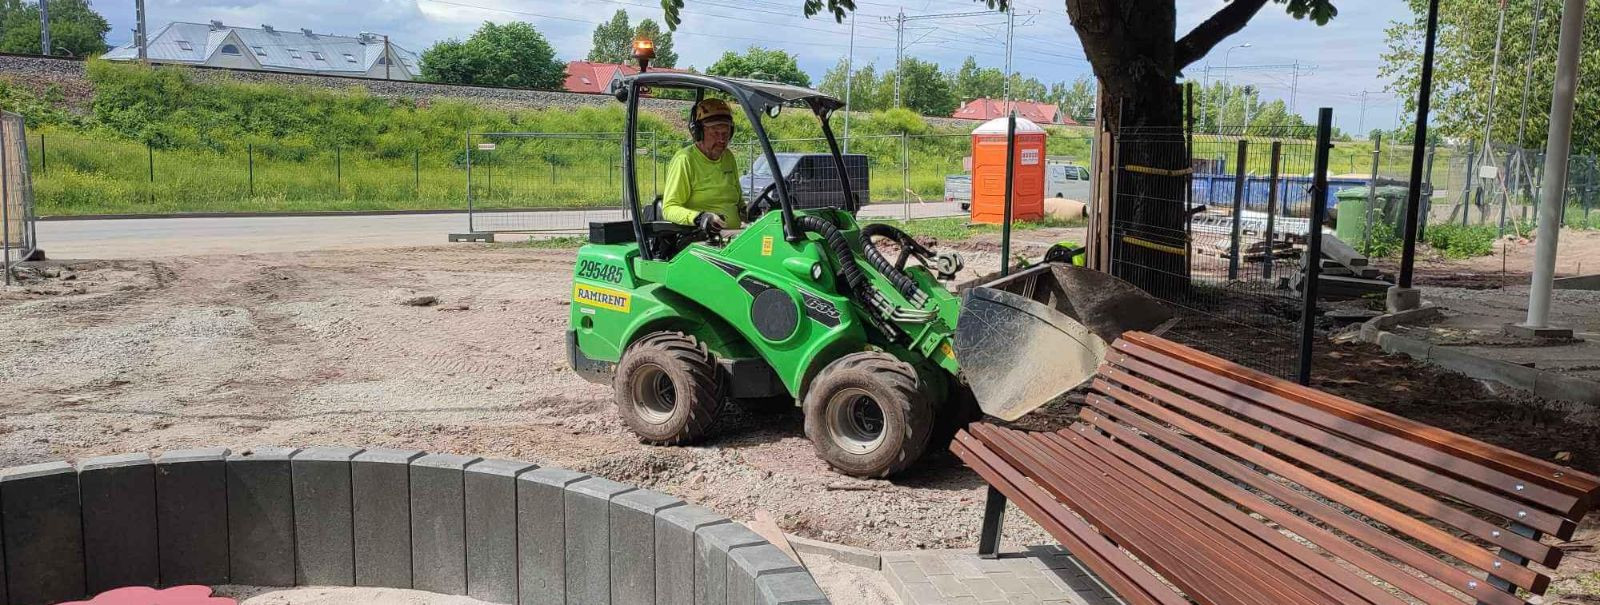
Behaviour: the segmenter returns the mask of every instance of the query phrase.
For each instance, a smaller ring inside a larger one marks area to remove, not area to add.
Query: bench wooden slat
[[[1152,440],[1086,409],[1084,416],[1095,428],[1105,431],[1122,445],[1179,472],[1189,479],[1274,522],[1371,575],[1429,603],[1447,603],[1453,596],[1385,561],[1357,545],[1350,543],[1289,510],[1275,505],[1261,497],[1159,445]],[[1521,601],[1512,600],[1498,605],[1514,605]],[[1322,505],[1331,514],[1341,514]],[[1311,515],[1317,513],[1314,509],[1305,511]],[[1306,498],[1307,503],[1321,505]],[[1287,502],[1293,507],[1301,503]],[[1097,437],[1089,431],[1090,439]]]
[[[1123,341],[1178,356],[1217,375],[1233,379],[1271,393],[1392,435],[1427,444],[1443,453],[1474,461],[1525,481],[1548,487],[1578,499],[1576,506],[1568,514],[1586,510],[1600,490],[1600,478],[1414,421],[1295,384],[1286,382],[1205,353],[1186,348],[1145,333],[1129,332],[1122,335]],[[1491,487],[1506,487],[1489,483]]]
[[[1269,407],[1233,394],[1223,385],[1207,385],[1183,376],[1151,362],[1146,362],[1122,350],[1108,355],[1107,362],[1199,396],[1207,403],[1256,421],[1304,441],[1323,447],[1371,467],[1432,489],[1508,519],[1516,519],[1525,525],[1564,540],[1571,538],[1577,526],[1574,521],[1523,502],[1512,499],[1426,468],[1381,449],[1374,448],[1328,431],[1314,424],[1273,411]],[[1163,364],[1171,360],[1156,356]],[[1526,512],[1527,516],[1519,518],[1518,512]]]
[[[1127,422],[1137,415],[1135,409],[1189,433],[1195,440],[1185,439],[1186,444],[1196,449],[1208,449],[1199,442],[1204,442],[1274,473],[1419,540],[1481,570],[1491,570],[1497,562],[1503,566],[1494,572],[1515,585],[1542,594],[1549,577],[1519,565],[1504,565],[1505,561],[1492,553],[1421,521],[1375,501],[1368,497],[1252,447],[1161,406],[1129,390],[1113,387],[1102,391],[1115,398],[1117,404],[1103,398],[1105,405],[1094,406]]]
[[[1254,519],[1234,506],[1242,498],[1259,502],[1259,498],[1237,486],[1202,471],[1197,466],[1172,456],[1164,461],[1180,473],[1186,467],[1201,474],[1192,476],[1202,487],[1142,456],[1123,443],[1101,434],[1088,425],[1080,422],[1058,433],[1068,439],[1080,440],[1095,447],[1109,457],[1101,459],[1108,465],[1120,463],[1136,467],[1150,477],[1163,477],[1171,482],[1169,486],[1182,493],[1189,500],[1198,504],[1208,499],[1224,504],[1219,511],[1231,523],[1246,530],[1281,553],[1316,571],[1326,583],[1331,583],[1358,594],[1361,601],[1386,605],[1403,605],[1403,601],[1329,559],[1318,554],[1312,548],[1294,541],[1284,534]],[[1273,519],[1272,512],[1286,521],[1278,523],[1290,531],[1306,536],[1326,532],[1289,512],[1274,506],[1261,506],[1257,513],[1268,519]],[[1357,563],[1385,564],[1367,551],[1340,541],[1347,549],[1323,549],[1336,555],[1346,552],[1367,558]],[[1210,489],[1229,498],[1219,499],[1204,490]],[[1208,482],[1203,479],[1208,476],[1217,480]],[[1359,600],[1353,598],[1343,602]]]
[[[1255,603],[1269,605],[1306,601],[1305,595],[1295,594],[1285,581],[1263,572],[1262,561],[1251,561],[1245,553],[1226,548],[1178,516],[1165,514],[1140,491],[1110,481],[1101,472],[1083,472],[1094,467],[1074,458],[1064,465],[1041,452],[1038,444],[979,425],[974,432],[982,440],[996,446],[995,451],[1081,515],[1105,534],[1182,588],[1189,597],[1205,603]],[[1067,473],[1063,467],[1079,467]]]
[[[1343,581],[1329,581],[1328,572],[1318,562],[1337,570],[1329,561],[1313,554],[1305,547],[1293,544],[1287,537],[1241,514],[1235,507],[1215,498],[1197,493],[1190,484],[1175,476],[1138,465],[1121,464],[1116,455],[1073,431],[1068,430],[1055,434],[1041,434],[1035,439],[1061,456],[1075,456],[1088,468],[1112,470],[1124,480],[1136,483],[1148,493],[1161,499],[1155,505],[1188,514],[1201,528],[1213,528],[1264,564],[1262,568],[1294,579],[1297,590],[1303,594],[1312,591],[1309,602],[1374,603],[1374,599],[1357,594],[1349,587],[1367,583],[1346,572],[1331,574]],[[1379,591],[1385,598],[1376,603],[1400,603],[1397,599]]]
[[[1395,483],[1377,475],[1224,414],[1177,393],[1160,387],[1115,367],[1103,366],[1094,384],[1102,393],[1113,387],[1110,381],[1114,381],[1131,390],[1174,407],[1250,442],[1262,445],[1293,461],[1301,462],[1419,513],[1425,514],[1552,568],[1559,564],[1562,554],[1561,550],[1509,532],[1503,532],[1500,527],[1438,501],[1427,495]],[[1455,547],[1478,550],[1476,546],[1439,531],[1448,538],[1461,543]],[[1380,503],[1371,502],[1386,513],[1401,514]],[[1335,493],[1335,499],[1346,502],[1345,498],[1355,492]]]
[[[1044,508],[1037,503],[1054,501],[1046,492],[1009,466],[992,451],[963,430],[958,433],[951,448],[959,458],[1026,514],[1038,522],[1080,561],[1131,605],[1189,605],[1188,601],[1179,595],[1081,520],[1061,507]]]
[[[1412,546],[1387,533],[1290,488],[1244,466],[1171,430],[1161,427],[1099,394],[1091,394],[1087,400],[1096,407],[1082,410],[1081,415],[1092,424],[1109,431],[1119,421],[1258,489],[1340,531],[1378,549],[1405,564],[1442,581],[1450,588],[1470,594],[1494,605],[1517,605],[1523,602],[1514,597],[1489,589],[1487,583]]]

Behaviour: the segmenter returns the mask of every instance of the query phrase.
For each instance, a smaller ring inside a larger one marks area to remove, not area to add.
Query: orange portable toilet
[[[1007,118],[996,118],[985,123],[972,132],[971,218],[974,223],[1000,224],[1004,221]],[[1015,164],[1013,182],[1013,220],[1041,220],[1044,215],[1046,131],[1035,123],[1019,116],[1016,120]]]

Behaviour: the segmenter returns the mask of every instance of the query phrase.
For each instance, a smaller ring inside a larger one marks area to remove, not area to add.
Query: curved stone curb
[[[0,603],[31,605],[81,599],[124,585],[168,586],[185,584],[348,585],[427,590],[507,604],[579,603],[605,605],[809,605],[829,602],[807,571],[741,524],[670,496],[571,471],[528,463],[403,450],[324,447],[297,449],[261,447],[238,453],[217,449],[172,451],[154,460],[144,453],[89,458],[75,466],[57,462],[0,470]]]

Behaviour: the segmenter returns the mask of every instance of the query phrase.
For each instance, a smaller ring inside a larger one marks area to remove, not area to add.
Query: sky
[[[1294,70],[1283,66],[1299,62],[1301,67],[1294,99],[1296,110],[1313,122],[1316,107],[1333,106],[1336,126],[1351,133],[1396,126],[1400,101],[1386,92],[1378,74],[1385,30],[1392,21],[1410,18],[1406,3],[1393,0],[1339,0],[1341,14],[1325,27],[1288,16],[1280,4],[1270,3],[1242,31],[1229,38],[1189,69],[1189,76],[1218,78],[1259,87],[1264,97],[1290,100]],[[368,0],[348,3],[323,0],[145,0],[151,32],[172,21],[205,22],[215,19],[230,25],[300,29],[350,35],[364,31],[390,35],[392,42],[419,53],[438,40],[467,37],[485,21],[528,21],[549,39],[561,60],[582,59],[589,51],[593,29],[619,9],[626,10],[634,24],[647,17],[662,22],[659,0]],[[674,42],[681,66],[708,67],[724,52],[757,45],[790,51],[817,84],[826,70],[850,54],[851,25],[821,14],[808,20],[802,13],[803,0],[686,0]],[[858,67],[872,62],[880,72],[893,67],[897,32],[891,20],[902,9],[908,17],[961,13],[980,13],[907,21],[905,53],[953,69],[971,54],[982,67],[1005,67],[1006,16],[975,0],[857,0],[854,33],[854,62]],[[1061,0],[1018,0],[1012,59],[1014,70],[1048,83],[1091,74]],[[135,18],[130,0],[91,0],[113,26],[107,40],[115,47],[130,42]],[[1177,0],[1179,35],[1225,5],[1224,0]],[[1369,91],[1363,113],[1361,90]]]

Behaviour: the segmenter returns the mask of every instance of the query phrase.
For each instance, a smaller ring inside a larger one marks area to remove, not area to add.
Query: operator
[[[695,226],[709,233],[719,233],[723,228],[736,229],[741,226],[742,191],[739,186],[737,164],[733,154],[726,152],[733,133],[733,120],[730,105],[719,99],[704,99],[694,105],[691,112],[689,130],[694,143],[678,151],[668,164],[662,202],[663,218],[672,223]]]

